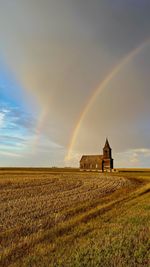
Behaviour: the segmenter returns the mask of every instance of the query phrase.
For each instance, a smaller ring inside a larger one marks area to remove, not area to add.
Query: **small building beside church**
[[[80,161],[80,170],[83,171],[93,171],[95,170],[103,172],[111,172],[113,168],[112,150],[109,144],[108,139],[106,139],[105,145],[103,149],[103,155],[83,155]]]

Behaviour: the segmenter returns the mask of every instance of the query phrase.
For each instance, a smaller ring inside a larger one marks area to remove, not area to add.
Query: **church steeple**
[[[110,145],[109,144],[108,138],[106,138],[106,140],[104,148],[108,148],[111,149]]]
[[[109,144],[108,138],[106,138],[105,147],[104,145],[103,152],[103,157],[109,159],[111,159],[111,148]]]

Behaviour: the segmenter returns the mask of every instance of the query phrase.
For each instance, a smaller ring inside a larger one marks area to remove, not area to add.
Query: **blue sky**
[[[62,149],[62,147],[49,140],[49,138],[43,133],[38,134],[36,129],[38,120],[39,114],[37,107],[37,103],[36,99],[30,99],[31,95],[28,95],[19,82],[16,81],[15,77],[7,67],[1,61],[0,68],[0,166],[39,166],[37,165],[45,166],[50,165],[55,166],[59,160],[58,156],[56,162],[56,156],[50,160],[48,156],[49,149],[56,151]],[[44,161],[40,161],[43,154],[47,156],[47,161],[44,156]],[[64,154],[60,156],[64,158]],[[65,152],[59,153],[60,154]]]
[[[9,70],[1,62],[0,69],[0,138],[1,142],[0,151],[0,155],[4,156],[5,155],[11,156],[18,157],[28,148],[26,144],[33,134],[34,136],[35,126],[35,116],[34,118],[35,111],[31,109],[31,107],[24,101],[25,97],[24,98],[23,90],[19,84],[15,80],[13,76]]]

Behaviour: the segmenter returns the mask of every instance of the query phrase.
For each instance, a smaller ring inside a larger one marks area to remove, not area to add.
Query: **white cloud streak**
[[[0,156],[2,156],[14,158],[15,156],[15,158],[19,158],[23,157],[23,155],[11,152],[5,151],[0,151]]]
[[[0,128],[3,127],[4,123],[5,115],[4,113],[0,113]]]

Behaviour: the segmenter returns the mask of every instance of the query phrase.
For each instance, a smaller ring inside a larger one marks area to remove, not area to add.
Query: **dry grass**
[[[150,173],[139,174],[131,173],[119,174],[83,173],[72,171],[40,169],[28,170],[21,169],[11,170],[4,169],[0,171],[0,218],[1,266],[106,266],[148,266],[148,256],[149,242],[148,235],[150,218],[148,201],[150,193],[149,179]],[[135,246],[135,254],[131,253],[132,246]]]

